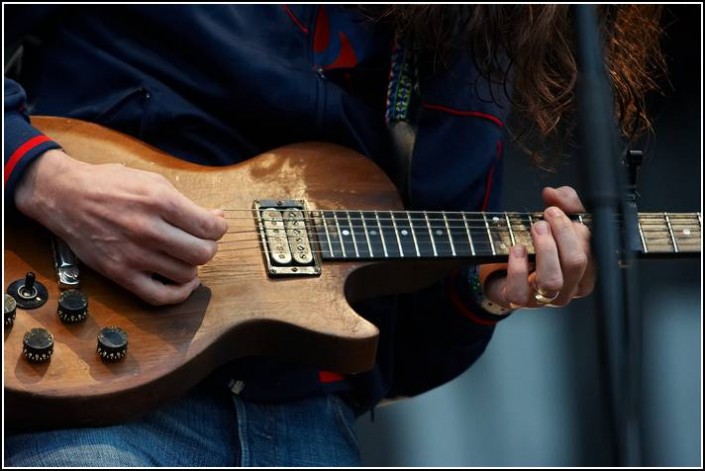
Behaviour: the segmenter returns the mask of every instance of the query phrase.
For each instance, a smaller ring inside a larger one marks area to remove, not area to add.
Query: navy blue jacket
[[[354,148],[387,169],[391,169],[392,142],[385,117],[394,36],[389,24],[367,21],[356,9],[340,5],[282,5],[236,6],[219,5],[23,6],[6,7],[6,46],[27,37],[21,68],[14,80],[5,79],[5,197],[11,203],[15,184],[33,159],[57,145],[30,126],[30,114],[65,116],[92,121],[126,132],[175,156],[205,165],[232,164],[288,143],[315,140],[328,141]],[[279,400],[326,390],[348,390],[363,411],[385,397],[418,394],[450,380],[468,368],[482,354],[494,329],[493,322],[464,296],[462,279],[449,278],[446,282],[409,296],[392,297],[359,307],[381,330],[377,367],[373,371],[344,379],[309,368],[260,359],[242,359],[229,371],[247,384],[241,394],[255,400]],[[414,208],[456,210],[496,210],[499,203],[503,133],[508,109],[501,94],[490,92],[468,58],[457,58],[449,71],[420,65],[413,121],[417,135],[408,167],[408,202]]]

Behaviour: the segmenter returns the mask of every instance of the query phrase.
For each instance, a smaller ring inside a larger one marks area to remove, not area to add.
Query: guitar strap
[[[390,79],[388,87],[386,112],[385,119],[391,136],[393,155],[390,178],[393,180],[406,207],[409,207],[410,199],[409,184],[409,174],[416,133],[416,126],[414,120],[420,99],[418,84],[417,62],[412,50],[404,46],[400,38],[396,36],[392,53]]]

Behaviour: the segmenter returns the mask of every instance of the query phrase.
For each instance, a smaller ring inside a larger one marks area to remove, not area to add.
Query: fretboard
[[[406,211],[314,211],[312,227],[323,259],[334,260],[356,259],[365,260],[472,258],[482,260],[505,259],[514,244],[523,244],[531,255],[535,253],[530,232],[531,225],[542,218],[542,213],[501,213]],[[699,254],[701,250],[701,213],[639,213],[637,226],[638,252],[642,255],[658,255]],[[590,226],[592,220],[588,214],[573,216],[577,222]]]

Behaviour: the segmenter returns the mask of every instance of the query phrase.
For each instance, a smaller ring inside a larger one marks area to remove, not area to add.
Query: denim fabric
[[[5,440],[5,466],[40,467],[151,467],[300,466],[360,466],[359,449],[351,428],[354,418],[352,411],[337,395],[323,396],[281,404],[259,404],[247,403],[238,397],[198,387],[185,397],[137,421],[108,427],[75,429],[6,435]]]
[[[264,467],[296,467],[337,466],[358,467],[363,465],[357,440],[352,429],[355,417],[351,408],[337,395],[329,395],[286,404],[257,404],[246,402],[234,395],[234,401],[238,416],[238,433],[241,438],[241,466]]]

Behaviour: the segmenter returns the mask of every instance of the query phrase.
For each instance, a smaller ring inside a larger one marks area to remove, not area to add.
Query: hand
[[[167,179],[157,174],[129,168],[119,164],[91,165],[73,159],[60,150],[50,150],[43,154],[28,170],[20,181],[15,194],[17,208],[26,215],[35,219],[64,240],[84,263],[154,305],[178,303],[186,299],[199,284],[197,266],[207,263],[216,254],[217,242],[228,229],[221,211],[205,209],[197,205],[176,190]],[[166,284],[153,276],[158,275],[174,282]]]
[[[483,282],[484,295],[502,306],[513,308],[524,307],[565,306],[575,298],[584,297],[593,291],[595,280],[594,264],[590,255],[590,232],[586,226],[578,222],[571,221],[567,215],[584,212],[584,208],[577,194],[573,188],[565,186],[560,188],[545,188],[542,196],[547,207],[544,211],[544,220],[532,225],[531,234],[536,256],[535,263],[535,272],[531,270],[526,248],[520,245],[514,246],[510,252],[508,264],[501,267],[492,264],[480,267],[480,277]],[[539,292],[544,296],[543,302],[535,298]]]

